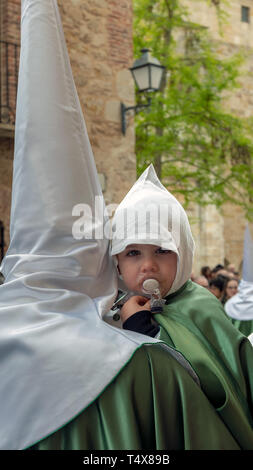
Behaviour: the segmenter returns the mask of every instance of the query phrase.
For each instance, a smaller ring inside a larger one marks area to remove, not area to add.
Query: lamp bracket
[[[126,133],[126,129],[127,125],[126,120],[126,113],[128,113],[130,111],[134,110],[135,114],[137,114],[141,109],[149,107],[151,103],[151,99],[149,96],[146,104],[139,104],[135,106],[126,107],[122,102],[121,105],[121,116],[122,132],[124,136]]]

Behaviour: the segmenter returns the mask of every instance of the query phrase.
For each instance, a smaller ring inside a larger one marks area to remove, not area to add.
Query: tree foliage
[[[244,119],[232,113],[225,104],[227,99],[239,86],[240,68],[244,60],[243,55],[238,53],[228,57],[221,57],[217,50],[217,43],[211,38],[208,29],[191,22],[186,8],[180,0],[134,0],[134,42],[136,57],[144,46],[150,48],[153,56],[159,59],[167,71],[161,91],[152,95],[152,103],[148,111],[144,111],[136,116],[136,140],[137,170],[139,174],[152,162],[162,182],[174,193],[182,194],[186,205],[192,201],[203,205],[212,203],[219,207],[226,202],[230,201],[243,207],[247,218],[253,218],[253,140],[251,134],[252,119]],[[224,21],[225,16],[221,1],[205,0],[208,4],[215,4],[220,21]],[[137,101],[141,102],[143,97],[137,95]]]

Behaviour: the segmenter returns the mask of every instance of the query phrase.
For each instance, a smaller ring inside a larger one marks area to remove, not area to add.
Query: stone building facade
[[[132,21],[133,13],[131,0],[58,0],[64,30],[74,77],[103,189],[106,203],[118,203],[132,185],[136,177],[134,119],[130,118],[125,137],[121,131],[120,102],[130,106],[134,104],[134,85],[129,70],[133,60]],[[1,65],[0,78],[1,101],[0,130],[0,220],[4,221],[6,249],[9,241],[9,220],[11,196],[12,166],[14,147],[14,132],[15,102],[17,79],[17,49],[13,45],[19,46],[20,0],[0,0],[0,61]],[[253,88],[251,79],[253,46],[253,0],[230,0],[227,6],[229,18],[221,36],[217,19],[216,10],[219,0],[210,1],[209,6],[201,0],[182,0],[188,7],[192,20],[208,27],[219,44],[220,53],[225,55],[237,51],[239,47],[245,47],[249,54],[242,86],[230,99],[229,107],[245,117],[253,114]],[[220,212],[212,206],[206,208],[192,207],[189,214],[197,247],[194,268],[196,275],[202,265],[214,265],[225,261],[234,262],[239,269],[242,258],[243,234],[246,222],[242,213],[236,206],[226,205]],[[248,21],[242,21],[242,6],[244,14],[248,13]],[[8,77],[8,94],[6,88],[6,73]],[[7,56],[5,43],[9,43]]]
[[[217,18],[217,8],[221,2],[217,0],[210,1],[210,5],[200,0],[184,0],[190,14],[191,20],[207,27],[218,44],[218,50],[221,56],[227,56],[239,51],[245,51],[246,59],[240,86],[226,101],[226,105],[233,113],[246,118],[253,115],[253,82],[252,78],[253,66],[253,0],[231,0],[223,7],[227,14],[227,18],[221,29]],[[212,267],[219,263],[234,263],[237,269],[241,271],[243,255],[243,243],[246,220],[240,207],[226,203],[219,211],[213,205],[205,208],[194,207],[190,214],[193,220],[192,227],[197,248],[197,255],[195,259],[194,272],[198,273],[201,266],[208,265]]]

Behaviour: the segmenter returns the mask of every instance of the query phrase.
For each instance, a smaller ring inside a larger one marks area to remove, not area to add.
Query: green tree
[[[218,207],[229,200],[244,207],[246,217],[253,218],[253,141],[251,135],[252,119],[242,119],[225,109],[226,97],[239,87],[240,67],[244,61],[242,53],[225,58],[220,56],[217,51],[217,43],[211,38],[207,28],[190,22],[187,10],[180,0],[134,0],[134,46],[137,57],[143,47],[148,47],[166,68],[167,72],[161,91],[152,95],[152,104],[148,111],[144,111],[136,116],[136,140],[137,170],[139,175],[152,162],[162,182],[174,193],[182,194],[186,205],[191,201],[203,205],[212,203]],[[225,15],[219,0],[204,0],[210,4],[215,4],[220,22],[225,21]],[[137,95],[137,103],[144,98]]]

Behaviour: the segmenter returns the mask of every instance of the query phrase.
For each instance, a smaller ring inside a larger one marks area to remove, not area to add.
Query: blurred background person
[[[209,288],[209,284],[208,280],[205,276],[201,275],[202,276],[197,276],[194,280],[194,282],[202,286],[202,287]]]
[[[219,276],[223,276],[223,277],[231,279],[235,277],[233,273],[227,270],[224,266],[219,264],[220,265],[214,266],[216,267],[212,269],[211,274],[211,279],[213,279]]]
[[[221,301],[224,291],[224,287],[226,280],[227,279],[222,276],[218,276],[215,278],[210,280],[209,283],[209,289],[212,294],[213,294]]]
[[[222,303],[225,304],[227,300],[234,296],[238,291],[238,287],[239,283],[237,279],[235,278],[229,278],[225,281],[224,288],[224,294],[222,298]]]
[[[215,279],[213,278],[217,277],[218,273],[217,275],[218,271],[219,271],[225,268],[224,267],[224,266],[220,264],[217,264],[211,271],[210,279]]]
[[[223,269],[219,269],[216,273],[216,277],[218,276],[222,276],[226,278],[227,279],[232,279],[234,277],[233,273],[229,272],[226,268],[221,268]]]
[[[233,264],[228,264],[227,269],[226,267],[227,271],[228,271],[234,274],[235,272],[235,265]]]
[[[238,280],[238,285],[240,282],[240,273],[237,271],[235,271],[234,274],[234,278]]]
[[[200,274],[201,272],[201,276],[204,276],[207,280],[211,279],[211,268],[208,266],[202,266],[201,270]]]

